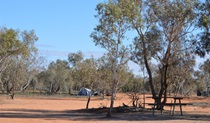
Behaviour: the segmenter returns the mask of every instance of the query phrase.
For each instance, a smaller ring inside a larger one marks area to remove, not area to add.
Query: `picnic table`
[[[183,105],[193,105],[190,103],[184,103],[180,102],[185,98],[183,97],[165,97],[168,99],[169,98],[173,99],[173,102],[169,103],[165,102],[167,103],[156,103],[156,100],[161,98],[157,97],[147,97],[145,98],[150,98],[154,99],[154,103],[144,103],[149,105],[152,106],[153,106],[153,113],[154,115],[155,106],[158,106],[156,107],[161,106],[170,106],[172,109],[172,113],[170,110],[170,114],[173,115],[174,115],[175,107],[178,106],[180,107],[180,111],[181,115],[183,115],[182,108]],[[162,109],[161,107],[161,115],[162,113],[163,107]],[[177,101],[178,99],[178,103]]]

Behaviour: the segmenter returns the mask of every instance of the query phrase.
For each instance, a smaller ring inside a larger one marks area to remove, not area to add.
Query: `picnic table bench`
[[[191,103],[182,103],[181,100],[185,97],[167,97],[165,98],[170,98],[174,99],[174,101],[170,103],[156,103],[155,100],[157,99],[161,99],[158,97],[153,98],[155,97],[147,97],[145,98],[150,98],[154,99],[154,103],[144,103],[153,107],[152,110],[153,108],[153,113],[154,115],[155,106],[170,106],[172,109],[173,107],[172,112],[172,114],[170,110],[170,114],[173,115],[174,115],[175,107],[178,106],[180,107],[180,111],[181,115],[183,115],[182,108],[182,106],[191,105],[193,104]],[[161,115],[163,111],[163,108],[161,108]],[[178,103],[177,101],[178,99]]]

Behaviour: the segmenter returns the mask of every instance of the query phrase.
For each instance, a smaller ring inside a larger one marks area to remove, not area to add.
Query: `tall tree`
[[[126,21],[123,15],[123,10],[118,8],[121,6],[118,2],[119,1],[112,0],[114,1],[110,0],[106,3],[99,3],[96,8],[97,13],[96,18],[98,18],[99,23],[94,30],[91,35],[91,38],[93,38],[93,43],[94,41],[95,45],[99,46],[107,50],[108,52],[109,60],[111,64],[112,68],[113,75],[112,90],[110,106],[107,116],[110,117],[113,108],[115,95],[116,95],[116,91],[118,83],[117,76],[117,68],[120,64],[124,64],[128,61],[128,57],[125,55],[128,55],[127,50],[127,48],[123,45],[123,41],[125,37],[125,33],[127,32],[129,27],[125,24],[127,22]]]
[[[21,59],[27,58],[30,57],[35,54],[37,50],[34,44],[38,39],[36,36],[34,31],[21,31],[12,29],[2,28],[0,30],[0,46],[1,52],[0,50],[0,76],[2,81],[0,81],[0,85],[1,84],[4,91],[4,86],[6,86],[7,93],[8,91],[9,90],[14,92],[15,87],[17,87],[18,83],[20,86],[21,80],[23,81],[25,80],[20,77],[24,78],[22,75],[22,71],[20,70],[23,70],[21,66]],[[12,85],[10,89],[9,85]],[[1,74],[5,74],[3,75],[1,75]],[[11,83],[13,84],[8,84]],[[6,81],[6,85],[5,83]]]
[[[153,97],[162,97],[163,93],[166,98],[167,89],[169,85],[168,81],[167,74],[174,61],[173,59],[176,57],[183,59],[187,57],[192,57],[190,54],[192,46],[193,46],[194,42],[191,38],[192,36],[193,26],[195,19],[196,15],[194,9],[196,6],[196,1],[192,0],[191,1],[187,0],[163,0],[165,1],[155,0],[144,1],[138,0],[128,0],[124,1],[123,0],[125,12],[130,24],[137,34],[137,36],[134,41],[134,61],[139,62],[144,64],[148,73],[150,86]],[[155,91],[153,76],[151,69],[151,64],[152,60],[158,63],[159,72],[157,73],[161,76],[159,78],[160,88],[159,92]],[[161,100],[155,100],[159,102]],[[167,99],[165,98],[163,102]]]

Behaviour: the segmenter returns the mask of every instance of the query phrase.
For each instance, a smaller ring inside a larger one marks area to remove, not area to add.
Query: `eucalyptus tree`
[[[47,70],[41,72],[38,76],[40,82],[42,82],[45,88],[46,92],[50,94],[54,94],[58,92],[63,93],[65,93],[69,91],[69,87],[71,86],[72,82],[70,71],[68,64],[69,63],[65,60],[61,60],[59,59],[55,61],[57,62],[51,62],[48,67]]]
[[[79,74],[79,69],[77,68],[78,64],[80,64],[84,59],[84,54],[80,51],[76,52],[78,53],[69,53],[68,56],[68,61],[71,71],[72,80],[73,84],[71,88],[71,90],[73,89],[77,90],[81,88],[81,82],[83,82],[78,79],[80,77]]]
[[[206,93],[208,97],[209,95],[210,81],[210,60],[206,60],[200,67],[201,72],[200,70],[200,76],[203,81],[204,85],[206,89]]]
[[[195,16],[196,18],[195,9],[197,4],[195,0],[166,0],[162,1],[158,0],[150,0],[146,1],[140,0],[123,0],[124,5],[125,13],[133,30],[135,30],[137,34],[136,38],[134,40],[134,49],[133,56],[134,54],[133,60],[138,63],[143,63],[145,66],[149,77],[149,81],[151,90],[153,97],[162,97],[163,94],[166,98],[167,89],[169,85],[167,75],[169,69],[173,63],[173,59],[175,56],[181,59],[188,57],[192,57],[190,54],[194,43],[193,39],[193,35],[192,33],[194,29],[193,25],[195,22]],[[160,75],[159,79],[160,87],[159,92],[155,90],[153,76],[151,69],[151,62],[155,60],[157,67],[158,65],[159,70],[158,74]],[[160,99],[155,101],[160,102]],[[167,99],[165,98],[163,102]]]
[[[84,56],[82,52],[80,51],[76,52],[78,53],[69,53],[68,56],[68,61],[74,68],[75,65],[83,60],[84,60]]]
[[[83,76],[81,76],[83,79],[83,84],[86,84],[82,87],[86,87],[91,89],[91,92],[89,96],[88,97],[87,103],[86,105],[86,109],[90,108],[89,107],[89,104],[91,99],[92,93],[93,95],[94,90],[97,90],[97,85],[98,85],[100,80],[99,78],[99,74],[97,66],[97,63],[95,59],[94,58],[93,56],[92,58],[84,60],[79,66],[81,66],[80,71],[80,73],[83,73]]]
[[[33,30],[29,31],[22,31],[22,32],[18,30],[3,28],[1,28],[0,33],[0,50],[1,48],[0,55],[0,73],[1,75],[2,71],[6,69],[8,65],[9,61],[10,60],[14,57],[16,57],[22,55],[23,57],[27,57],[31,55],[33,53],[31,52],[36,52],[37,49],[36,48],[34,45],[35,43],[38,39]]]
[[[201,2],[200,6],[199,7],[199,17],[197,26],[200,27],[201,31],[202,32],[199,32],[198,36],[199,40],[196,52],[198,54],[202,57],[203,57],[207,54],[210,53],[210,0],[205,0],[205,2]]]
[[[24,81],[22,74],[23,67],[22,69],[21,64],[22,64],[20,61],[25,58],[29,58],[31,56],[36,53],[37,50],[34,44],[38,39],[36,36],[34,31],[21,31],[12,29],[2,28],[1,27],[0,34],[0,50],[1,48],[0,55],[0,75],[1,79],[0,83],[2,86],[3,91],[5,86],[8,93],[10,92],[8,91],[13,91],[13,94],[12,94],[14,97],[14,89],[20,87],[17,85],[20,85],[21,81]],[[8,84],[11,83],[13,84]]]
[[[98,59],[97,64],[98,62],[98,74],[100,79],[99,81],[98,88],[101,93],[102,93],[103,99],[107,98],[105,96],[110,93],[111,88],[111,84],[113,80],[113,75],[111,71],[110,73],[111,67],[111,62],[110,64],[109,59],[107,55],[106,55],[102,56],[102,57]]]
[[[110,108],[107,115],[108,117],[111,116],[112,108],[113,110],[114,100],[116,93],[117,86],[119,81],[117,79],[117,73],[116,71],[118,66],[127,63],[128,59],[128,52],[127,47],[123,45],[123,41],[125,38],[125,33],[128,31],[129,27],[126,23],[126,21],[123,14],[124,13],[123,9],[120,9],[120,4],[121,3],[116,0],[110,0],[106,3],[99,3],[96,8],[96,11],[99,13],[95,16],[98,20],[99,24],[95,27],[93,33],[92,31],[91,37],[96,46],[100,46],[102,48],[106,49],[108,53],[107,54],[109,57],[109,62],[111,63],[113,75],[112,88],[111,100],[110,104]]]
[[[118,73],[117,79],[118,81],[117,86],[117,90],[121,90],[121,89],[125,84],[129,82],[129,79],[133,76],[133,72],[132,74],[131,69],[130,71],[128,65],[121,65],[116,68],[117,70],[117,75]]]
[[[109,56],[105,55],[104,56],[98,59],[98,66],[99,82],[100,84],[98,85],[99,90],[102,92],[103,96],[104,99],[105,97],[105,95],[110,95],[112,87],[113,76],[113,72],[110,72],[110,71],[112,68],[112,66],[109,60]],[[132,77],[130,76],[134,76],[128,68],[129,67],[125,64],[126,65],[121,65],[116,68],[117,72],[117,79],[118,81],[116,90],[121,90],[124,86],[124,85],[128,83]]]
[[[193,78],[194,69],[195,63],[195,59],[190,57],[180,58],[175,56],[173,59],[173,61],[170,68],[169,68],[167,76],[169,85],[170,91],[173,91],[176,96],[178,93],[186,95],[188,95],[194,92],[195,92],[196,88],[196,84],[194,79]]]
[[[6,90],[6,91],[8,94],[15,91],[23,91],[29,87],[32,83],[33,82],[35,82],[35,77],[40,72],[41,68],[41,61],[38,61],[33,58],[34,59],[29,58],[28,57],[26,61],[26,58],[18,57],[20,58],[15,58],[11,59],[9,63],[8,64],[7,62],[8,66],[2,73],[1,79],[2,87],[2,91]],[[39,62],[40,64],[37,63]],[[35,84],[37,83],[33,83]],[[14,96],[14,93],[13,94]]]
[[[3,72],[2,70],[1,76],[2,74],[1,78],[2,90],[4,93],[5,91],[7,95],[11,97],[11,99],[13,99],[15,94],[15,88],[19,87],[21,86],[19,86],[21,82],[25,80],[22,72],[21,72],[24,68],[21,67],[21,63],[15,59],[10,59],[7,67]]]
[[[197,75],[199,79],[204,82],[204,87],[206,88],[207,96],[208,96],[209,77],[209,72],[208,72],[210,68],[207,66],[210,66],[209,64],[209,60],[210,60],[208,57],[209,57],[210,49],[210,0],[204,0],[206,1],[202,1],[199,7],[199,19],[197,25],[201,30],[202,31],[198,33],[198,38],[197,40],[199,41],[197,46],[196,48],[196,52],[199,56],[204,57],[205,57],[206,55],[207,59],[200,67],[200,70],[202,71],[198,71],[196,77]],[[200,85],[202,85],[201,83]]]
[[[57,85],[57,89],[59,89],[60,93],[63,92],[65,93],[68,92],[71,85],[72,84],[70,71],[68,63],[66,60],[60,60],[58,59],[55,64],[52,64],[52,66],[48,66],[50,67],[48,68],[53,70],[51,71],[54,76],[54,81],[55,83],[53,84]]]
[[[25,80],[26,81],[21,82],[20,92],[21,91],[23,91],[29,87],[33,82],[34,89],[36,85],[35,79],[36,77],[43,69],[44,58],[42,57],[38,57],[35,53],[34,55],[27,58],[20,59],[22,64],[21,63],[22,68],[24,68],[21,72],[23,73]]]
[[[83,87],[92,89],[91,90],[91,91],[97,89],[98,81],[99,83],[98,76],[98,72],[97,63],[93,56],[91,58],[87,59],[83,59],[83,55],[81,51],[80,51],[76,53],[70,53],[68,56],[68,60],[71,65],[72,65],[71,69],[72,73],[72,77],[75,84],[77,90]],[[88,109],[92,94],[92,92],[91,93],[88,97],[87,103],[86,105],[86,109]]]
[[[79,63],[75,66],[73,72],[74,70],[74,76],[73,74],[74,79],[78,81],[80,83],[79,86],[80,88],[83,87],[91,88],[92,82],[96,82],[97,75],[97,71],[95,59],[91,58],[92,59],[86,59]]]

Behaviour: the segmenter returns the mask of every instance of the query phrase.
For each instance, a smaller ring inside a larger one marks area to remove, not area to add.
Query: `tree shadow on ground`
[[[122,113],[114,112],[112,117],[108,118],[104,116],[106,116],[106,109],[102,111],[101,108],[99,112],[97,109],[84,110],[86,109],[76,110],[66,110],[62,111],[48,110],[43,110],[25,109],[0,109],[0,118],[8,118],[12,119],[13,118],[38,118],[48,120],[63,120],[82,121],[131,121],[158,121],[183,120],[202,121],[210,121],[210,114],[206,115],[207,114],[192,114],[188,112],[184,112],[184,116],[179,116],[181,115],[177,113],[177,114],[173,116],[169,115],[169,111],[164,111],[164,114],[162,115],[158,112],[154,115],[153,116],[152,111],[146,110],[148,111],[130,112],[126,112]]]

